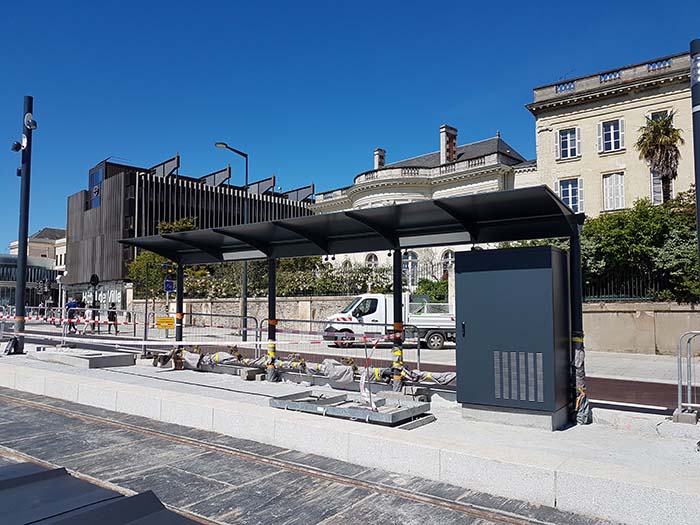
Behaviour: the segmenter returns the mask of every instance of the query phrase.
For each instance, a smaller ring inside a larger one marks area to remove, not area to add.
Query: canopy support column
[[[404,332],[402,306],[402,257],[400,249],[393,250],[393,316],[393,359],[391,371],[392,373],[392,391],[401,391],[403,385],[404,368],[403,357],[403,340]]]
[[[272,258],[268,258],[268,343],[267,358],[266,381],[280,382],[280,376],[276,368],[276,327],[277,323],[276,314],[276,259]]]
[[[577,422],[581,424],[587,424],[591,422],[591,413],[586,394],[585,371],[585,354],[583,324],[583,300],[580,234],[582,228],[580,224],[573,224],[573,234],[570,238],[570,256],[569,260],[571,313],[571,339],[575,379]]]
[[[183,341],[183,330],[184,310],[183,306],[184,294],[184,266],[182,263],[178,263],[176,268],[176,300],[175,329],[175,338],[177,342]]]

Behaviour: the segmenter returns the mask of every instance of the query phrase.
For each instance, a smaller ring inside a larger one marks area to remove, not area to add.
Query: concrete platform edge
[[[700,513],[700,499],[691,491],[684,493],[657,486],[579,473],[573,467],[566,471],[567,461],[555,466],[530,465],[486,457],[419,442],[404,431],[377,427],[359,427],[357,423],[327,419],[314,415],[295,413],[183,393],[175,402],[170,394],[157,389],[18,366],[0,362],[0,386],[197,428],[261,442],[407,475],[413,475],[499,496],[550,506],[565,511],[627,523],[694,523]],[[621,501],[634,502],[634,508],[629,504],[621,505]],[[410,453],[414,460],[405,460]]]

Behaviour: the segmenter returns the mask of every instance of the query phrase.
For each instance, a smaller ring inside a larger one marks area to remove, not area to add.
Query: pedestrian
[[[111,333],[112,326],[114,325],[115,335],[118,335],[119,331],[118,332],[117,315],[116,307],[115,303],[111,303],[109,308],[107,318],[108,316],[108,333],[112,334]]]
[[[43,301],[39,303],[38,308],[38,316],[42,318],[44,317],[45,307],[44,303]]]
[[[77,332],[76,322],[78,303],[71,297],[65,307],[67,312],[67,317],[68,329],[69,333],[73,333]]]

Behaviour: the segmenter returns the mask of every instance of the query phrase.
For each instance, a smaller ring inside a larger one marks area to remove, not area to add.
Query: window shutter
[[[578,208],[577,212],[583,212],[584,210],[584,189],[583,180],[580,176],[578,179]],[[578,129],[577,127],[577,131],[578,133]]]
[[[603,151],[603,126],[602,122],[599,122],[597,126],[598,146],[598,151],[599,153]]]
[[[576,148],[576,156],[581,156],[582,152],[581,153],[580,133],[580,128],[576,126],[575,130]]]
[[[661,204],[663,201],[662,182],[660,177],[659,177],[652,171],[650,174],[650,178],[651,196],[652,204]]]
[[[620,134],[620,146],[621,148],[625,148],[625,123],[624,118],[620,118],[619,120]]]
[[[560,133],[561,132],[557,131],[554,133],[555,147],[555,159],[558,160],[561,158],[560,143],[561,145],[560,137]]]
[[[560,185],[558,180],[557,179],[554,183],[554,191],[561,199],[560,189]]]
[[[604,175],[603,178],[604,207],[605,210],[611,210],[614,204],[611,197],[612,193],[611,189],[612,185],[611,175]]]
[[[616,186],[617,188],[616,203],[617,209],[622,209],[625,207],[624,190],[624,175],[625,174],[621,173],[616,174],[617,182]]]

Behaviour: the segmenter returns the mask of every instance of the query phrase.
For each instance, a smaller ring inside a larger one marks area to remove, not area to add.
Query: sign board
[[[169,317],[156,317],[156,327],[159,329],[175,329],[175,318],[167,316]]]
[[[174,292],[175,290],[175,285],[174,281],[167,279],[165,280],[164,281],[164,291],[167,292]]]

